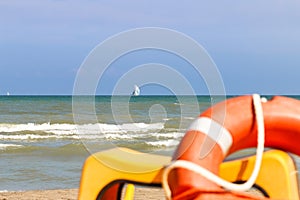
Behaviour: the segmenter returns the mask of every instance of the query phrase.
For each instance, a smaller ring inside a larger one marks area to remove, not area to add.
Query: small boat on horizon
[[[136,85],[134,85],[134,89],[132,93],[132,96],[139,96],[140,94],[140,90],[138,86]]]

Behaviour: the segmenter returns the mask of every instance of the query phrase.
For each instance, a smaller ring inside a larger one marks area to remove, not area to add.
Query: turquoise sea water
[[[128,147],[139,151],[162,154],[171,155],[178,144],[188,126],[198,114],[215,103],[225,99],[222,97],[200,96],[196,97],[188,96],[140,96],[136,97],[118,96],[77,97],[74,101],[71,96],[0,96],[0,191],[21,190],[78,188],[79,184],[82,166],[85,159],[92,153],[116,146]],[[299,98],[297,95],[292,98]]]

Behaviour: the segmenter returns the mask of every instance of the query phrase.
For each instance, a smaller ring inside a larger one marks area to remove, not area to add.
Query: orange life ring
[[[199,116],[186,133],[173,156],[173,160],[185,160],[190,161],[199,165],[218,175],[219,167],[227,155],[239,150],[256,146],[257,142],[257,127],[252,100],[252,96],[241,96],[219,103],[205,111]],[[292,98],[277,96],[262,104],[265,128],[265,146],[285,150],[300,155],[300,101]],[[208,199],[257,199],[257,197],[239,192],[233,192],[223,189],[218,185],[209,181],[205,178],[191,171],[184,169],[176,168],[169,173],[168,180],[172,194],[172,199],[177,200],[186,199],[195,199],[199,200]],[[210,134],[215,127],[222,132],[221,137],[217,134],[215,136]],[[208,127],[213,127],[210,131]]]

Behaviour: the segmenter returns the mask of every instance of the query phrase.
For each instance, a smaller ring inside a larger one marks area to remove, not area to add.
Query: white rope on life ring
[[[252,187],[256,180],[261,166],[264,149],[265,136],[264,119],[263,111],[262,106],[262,102],[266,102],[266,98],[260,98],[260,95],[256,94],[252,95],[257,124],[258,134],[257,143],[258,143],[256,151],[256,159],[254,168],[250,177],[245,183],[241,184],[235,184],[227,181],[214,174],[208,170],[192,162],[183,160],[179,160],[171,162],[164,170],[162,178],[162,185],[164,189],[165,193],[167,199],[171,200],[171,192],[168,181],[168,175],[172,169],[177,168],[183,168],[192,171],[221,186],[229,190],[238,191],[244,191],[248,190]]]

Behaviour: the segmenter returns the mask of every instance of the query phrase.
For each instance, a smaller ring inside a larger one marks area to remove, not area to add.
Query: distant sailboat
[[[8,91],[6,95],[9,96],[10,96],[10,93]]]
[[[138,86],[136,85],[134,85],[134,91],[132,93],[133,96],[138,96],[140,94],[140,90]]]

